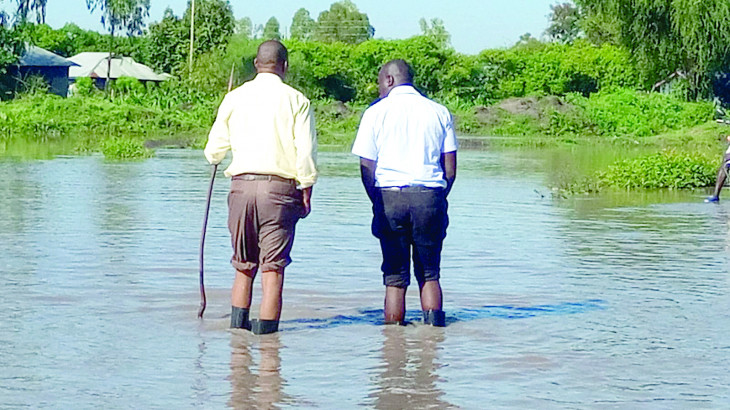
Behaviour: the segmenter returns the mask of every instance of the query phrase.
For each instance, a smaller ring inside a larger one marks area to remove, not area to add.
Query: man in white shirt
[[[316,134],[310,101],[301,93],[283,82],[288,66],[286,49],[280,42],[272,40],[260,44],[254,64],[258,72],[255,78],[227,94],[220,106],[204,152],[211,165],[220,163],[228,151],[232,151],[232,160],[224,175],[232,177],[231,191],[228,198],[229,210],[228,224],[234,253],[231,262],[236,271],[231,298],[232,310],[231,327],[249,329],[258,334],[277,332],[281,312],[284,269],[291,261],[290,255],[297,221],[309,215],[312,187],[318,176],[316,165]],[[253,281],[260,268],[262,272],[262,287],[263,293],[258,320],[248,321]]]
[[[380,99],[365,111],[351,152],[361,158],[362,182],[373,205],[372,232],[380,241],[383,258],[382,269],[386,291],[384,311],[385,323],[404,324],[406,290],[410,283],[410,261],[412,256],[415,276],[419,286],[424,323],[436,326],[445,326],[445,315],[442,309],[442,293],[440,285],[440,256],[448,222],[446,198],[452,187],[456,176],[456,152],[458,145],[455,135],[452,116],[446,108],[421,95],[412,85],[413,75],[410,66],[403,60],[392,60],[382,67],[378,76]]]

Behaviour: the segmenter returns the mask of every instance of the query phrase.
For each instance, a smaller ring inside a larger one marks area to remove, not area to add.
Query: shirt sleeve
[[[458,142],[455,131],[453,117],[447,110],[446,115],[446,120],[444,126],[445,136],[442,149],[442,153],[447,153],[457,151],[458,147]]]
[[[232,113],[232,105],[228,96],[226,96],[218,109],[218,114],[209,134],[207,143],[204,150],[204,154],[209,163],[213,165],[219,164],[225,157],[226,153],[231,149],[229,128],[228,123]]]
[[[372,109],[369,109],[363,114],[351,152],[359,157],[375,161],[378,153],[376,145],[374,117]]]
[[[300,109],[296,114],[294,124],[294,141],[296,149],[296,163],[297,181],[302,189],[314,185],[317,179],[318,175],[316,164],[317,141],[314,117],[310,102],[305,99],[300,105]]]

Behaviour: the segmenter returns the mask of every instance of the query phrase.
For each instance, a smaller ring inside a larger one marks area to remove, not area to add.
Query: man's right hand
[[[310,214],[311,210],[311,201],[312,187],[310,187],[302,189],[303,196],[302,201],[303,199],[303,209],[301,217],[302,219],[307,217]]]

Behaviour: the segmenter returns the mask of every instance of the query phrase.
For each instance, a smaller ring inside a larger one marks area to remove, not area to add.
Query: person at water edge
[[[228,151],[232,151],[232,160],[224,175],[232,177],[228,202],[229,210],[228,223],[233,250],[231,262],[235,270],[231,299],[231,327],[249,329],[256,335],[277,332],[281,311],[285,267],[291,263],[290,252],[293,244],[296,222],[310,213],[312,189],[318,177],[316,162],[317,144],[313,113],[308,99],[301,93],[283,82],[288,69],[287,49],[279,41],[271,40],[260,44],[254,63],[257,73],[253,80],[245,83],[226,95],[219,108],[204,151],[205,156],[211,164],[220,164]],[[260,269],[262,273],[262,296],[258,320],[249,320],[253,282]]]
[[[447,197],[456,179],[456,153],[458,145],[450,112],[443,106],[421,95],[413,86],[413,71],[405,61],[400,59],[387,62],[380,70],[378,76],[379,99],[368,108],[363,115],[351,153],[360,157],[362,182],[373,205],[372,234],[381,241],[383,282],[386,287],[384,314],[386,324],[404,324],[406,291],[410,283],[410,266],[412,258],[414,274],[418,283],[424,323],[436,326],[445,326],[445,315],[442,309],[442,290],[440,284],[440,265],[442,246],[448,224]]]
[[[716,182],[714,190],[712,195],[705,199],[705,202],[719,202],[720,193],[724,185],[727,178],[728,173],[730,170],[730,135],[727,136],[728,146],[724,154],[722,162],[718,170]]]

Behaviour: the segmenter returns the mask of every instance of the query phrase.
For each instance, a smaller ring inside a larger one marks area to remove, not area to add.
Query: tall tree
[[[28,21],[31,14],[35,14],[36,21],[39,25],[45,23],[46,11],[46,6],[47,0],[17,0],[16,20],[19,22],[24,23]]]
[[[182,67],[185,63],[185,56],[188,46],[188,29],[183,24],[182,19],[174,15],[172,9],[167,8],[164,13],[162,20],[150,25],[148,34],[150,42],[150,56],[151,64],[155,69],[170,73]]]
[[[102,15],[101,20],[102,24],[110,31],[109,54],[107,65],[107,83],[109,82],[111,71],[111,62],[114,52],[114,36],[117,31],[126,30],[127,34],[131,36],[141,34],[144,26],[144,19],[149,16],[150,0],[86,0],[87,7],[92,12],[99,9]]]
[[[261,24],[254,24],[252,28],[252,38],[254,39],[258,39],[262,38],[263,34],[264,26]]]
[[[7,26],[7,19],[4,24],[0,24],[0,77],[4,74],[7,66],[16,63],[23,52],[23,42],[21,38],[13,29]]]
[[[312,38],[316,26],[316,22],[310,15],[309,11],[304,8],[300,8],[293,16],[291,27],[291,38],[293,39],[306,41]]]
[[[235,24],[234,33],[244,36],[246,38],[252,38],[253,34],[253,23],[249,17],[244,17],[244,18],[237,20]]]
[[[423,35],[433,39],[440,46],[444,48],[448,48],[451,46],[450,41],[451,37],[444,25],[443,19],[435,18],[431,19],[429,23],[425,18],[420,18],[419,23]]]
[[[567,2],[560,4],[555,4],[550,6],[551,12],[549,16],[550,24],[546,30],[545,33],[551,41],[563,43],[571,43],[579,37],[581,31],[579,23],[580,17],[579,9],[572,3]]]
[[[589,18],[611,20],[615,19],[621,43],[631,50],[634,58],[649,84],[662,80],[675,73],[686,77],[690,87],[690,96],[696,98],[710,96],[712,80],[717,72],[727,69],[730,56],[730,2],[723,0],[575,0],[576,3]]]
[[[101,20],[102,24],[109,30],[112,36],[119,31],[125,30],[129,36],[142,34],[144,26],[144,20],[149,16],[150,0],[86,0],[87,6],[92,13],[98,9],[102,13]]]
[[[235,24],[235,20],[231,6],[228,0],[195,0],[195,26],[194,36],[195,40],[194,49],[195,53],[200,53],[222,48],[226,46],[230,37],[234,32]],[[184,25],[189,29],[191,20],[191,1],[188,6],[183,18]],[[186,44],[190,45],[188,39]]]
[[[373,37],[375,30],[370,24],[367,14],[360,12],[355,4],[349,0],[342,0],[331,5],[329,10],[321,12],[318,18],[314,36],[316,40],[324,42],[341,42],[353,44],[357,44],[367,40]]]
[[[263,34],[263,40],[272,40],[270,39],[281,40],[280,25],[276,18],[272,16],[266,23],[264,27]]]
[[[0,27],[4,27],[3,28],[8,24],[9,24],[9,17],[7,13],[2,9],[0,9]],[[4,0],[0,0],[0,4],[2,4]]]
[[[182,18],[177,17],[169,7],[165,12],[163,19],[159,22],[151,24],[149,30],[151,65],[158,69],[168,72],[182,73],[189,56],[190,46],[190,32],[192,12],[192,2],[189,0],[187,10]],[[230,38],[234,31],[236,24],[231,7],[228,1],[220,0],[195,0],[194,35],[193,52],[196,56],[200,54],[222,49],[227,46]]]
[[[531,33],[527,32],[520,36],[518,41],[515,44],[516,47],[524,47],[528,48],[537,47],[541,45],[540,41],[531,35]]]

